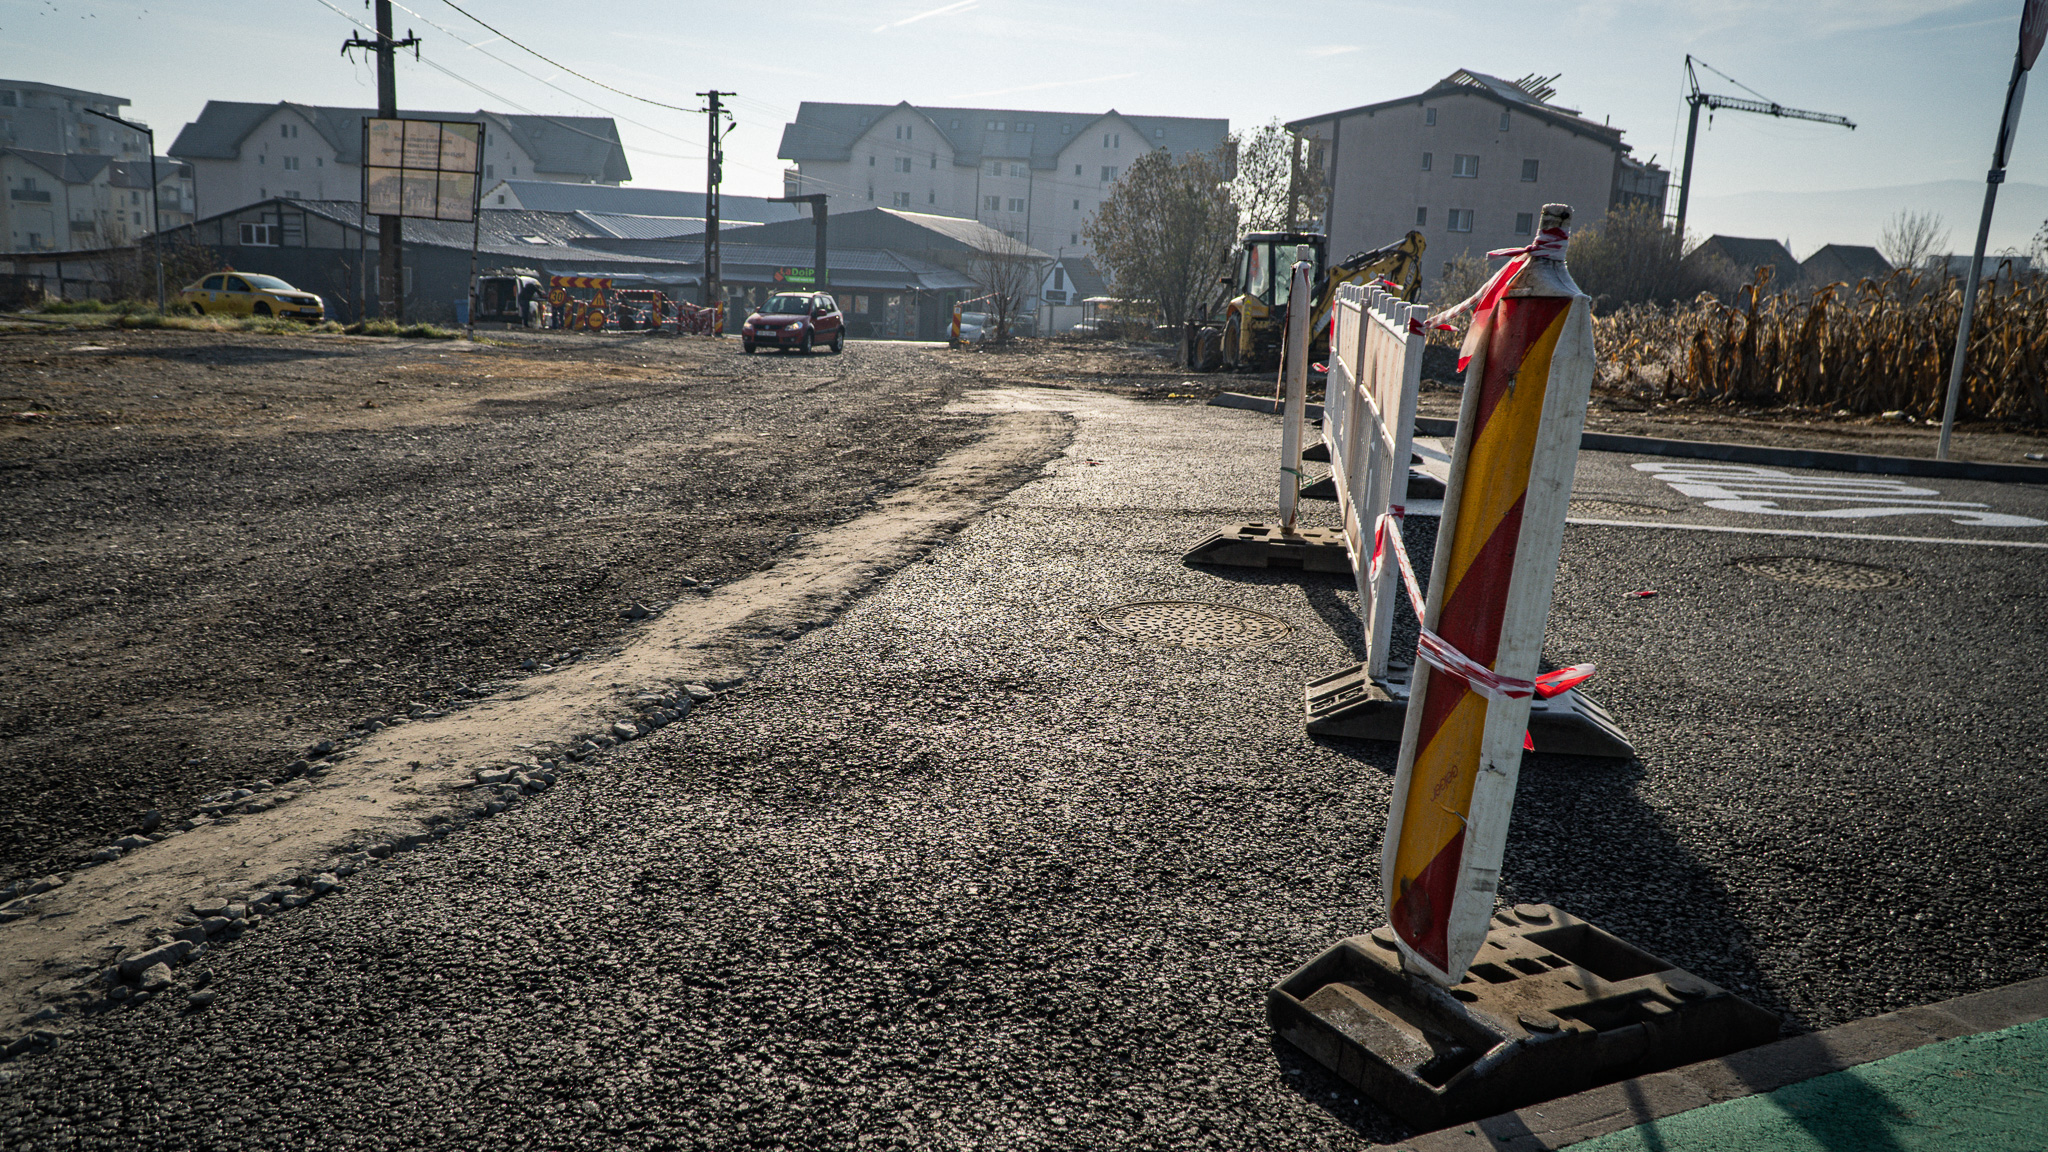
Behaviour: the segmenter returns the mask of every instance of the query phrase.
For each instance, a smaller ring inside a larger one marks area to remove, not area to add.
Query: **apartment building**
[[[1320,150],[1327,187],[1327,228],[1334,256],[1391,243],[1412,229],[1424,232],[1430,264],[1530,242],[1545,202],[1571,204],[1579,226],[1591,225],[1613,207],[1642,202],[1662,213],[1670,174],[1659,166],[1634,159],[1620,129],[1554,103],[1554,91],[1543,77],[1511,81],[1461,68],[1422,93],[1290,122],[1287,127]]]
[[[267,104],[209,100],[198,119],[183,126],[169,154],[193,169],[198,207],[209,216],[271,198],[360,201],[364,119],[375,116],[374,110],[306,105],[289,102]],[[484,187],[509,179],[617,185],[632,176],[611,117],[509,115],[490,111],[442,112],[403,110],[401,117],[479,122],[484,125]]]
[[[93,111],[118,116],[128,101],[121,97],[29,81],[0,79],[0,185],[8,190],[0,205],[0,251],[19,252],[82,250],[126,244],[150,232],[150,158],[146,134],[92,115]],[[157,157],[159,227],[172,227],[192,220],[191,170],[167,157]]]
[[[794,163],[785,173],[785,195],[826,193],[834,213],[873,206],[976,220],[1045,253],[1088,252],[1084,227],[1124,171],[1145,153],[1162,149],[1176,157],[1223,148],[1230,128],[1226,119],[1126,115],[1113,109],[1103,113],[1066,113],[994,109],[805,102],[785,129],[778,156]]]

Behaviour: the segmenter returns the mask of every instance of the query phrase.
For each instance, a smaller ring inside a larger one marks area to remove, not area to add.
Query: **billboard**
[[[366,214],[471,222],[475,218],[482,162],[482,125],[474,122],[370,118],[365,120],[364,197]]]

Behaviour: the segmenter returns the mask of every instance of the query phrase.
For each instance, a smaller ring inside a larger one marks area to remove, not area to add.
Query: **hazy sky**
[[[1594,0],[1576,4],[1434,3],[1083,3],[1053,0],[883,0],[866,4],[619,4],[462,0],[464,8],[564,67],[544,63],[485,30],[440,0],[403,0],[395,20],[423,36],[424,64],[405,57],[399,68],[400,105],[414,109],[524,111],[616,116],[638,186],[702,189],[704,118],[644,104],[569,75],[563,67],[657,102],[695,108],[704,88],[736,89],[737,128],[728,139],[727,192],[779,195],[778,138],[800,100],[891,102],[1225,117],[1238,129],[1415,93],[1461,66],[1511,78],[1560,72],[1555,101],[1624,128],[1638,155],[1672,166],[1683,141],[1683,58],[1688,51],[1782,104],[1849,116],[1857,130],[1722,112],[1700,136],[1696,196],[1755,191],[1815,191],[1983,178],[2014,49],[2020,0]],[[371,20],[364,0],[133,0],[0,0],[0,75],[122,95],[167,145],[208,99],[374,106],[373,68],[338,55],[352,18]],[[2048,184],[2048,93],[2022,124],[2010,180]],[[1743,95],[1732,83],[1706,75],[1708,90]]]

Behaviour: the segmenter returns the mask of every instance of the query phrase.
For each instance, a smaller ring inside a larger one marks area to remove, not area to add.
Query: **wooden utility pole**
[[[722,119],[729,115],[721,106],[721,96],[736,94],[714,90],[697,94],[707,99],[708,130],[706,212],[703,285],[705,306],[716,307],[721,299],[721,272],[719,246],[720,200],[720,185],[722,181]],[[716,334],[723,335],[720,327]]]
[[[398,115],[395,84],[395,54],[398,49],[417,46],[420,40],[409,32],[404,40],[393,39],[391,0],[375,0],[376,37],[374,41],[353,36],[344,46],[344,52],[359,47],[375,53],[377,63],[378,118],[395,119]],[[395,215],[380,215],[378,219],[380,259],[378,282],[379,315],[396,321],[403,321],[403,302],[402,217]]]

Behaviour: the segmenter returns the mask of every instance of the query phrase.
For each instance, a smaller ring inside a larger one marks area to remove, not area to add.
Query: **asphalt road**
[[[1277,422],[1243,412],[1042,392],[994,400],[1071,409],[1078,427],[1068,453],[957,537],[684,723],[617,751],[517,810],[351,879],[347,887],[203,957],[216,1003],[186,1011],[181,994],[85,1020],[55,1051],[0,1067],[0,1145],[41,1148],[1357,1148],[1405,1131],[1270,1036],[1261,1013],[1266,987],[1336,939],[1383,922],[1375,871],[1395,749],[1303,735],[1302,681],[1354,658],[1355,606],[1345,579],[1183,567],[1178,553],[1221,523],[1270,515]],[[1784,1014],[1788,1029],[1816,1027],[2048,973],[2048,831],[2043,796],[2048,595],[2042,550],[1580,524],[1568,530],[1546,656],[1602,666],[1588,692],[1614,712],[1641,753],[1630,763],[1536,756],[1523,769],[1501,898],[1556,903]],[[1111,635],[1092,618],[1128,601],[1180,599],[1258,609],[1292,625],[1287,637],[1258,646],[1190,648]],[[1698,503],[1615,458],[1587,457],[1582,498],[1654,503],[1662,522]],[[1942,496],[2024,516],[2040,494],[1935,483]],[[1430,532],[1415,521],[1410,549],[1426,559]]]

